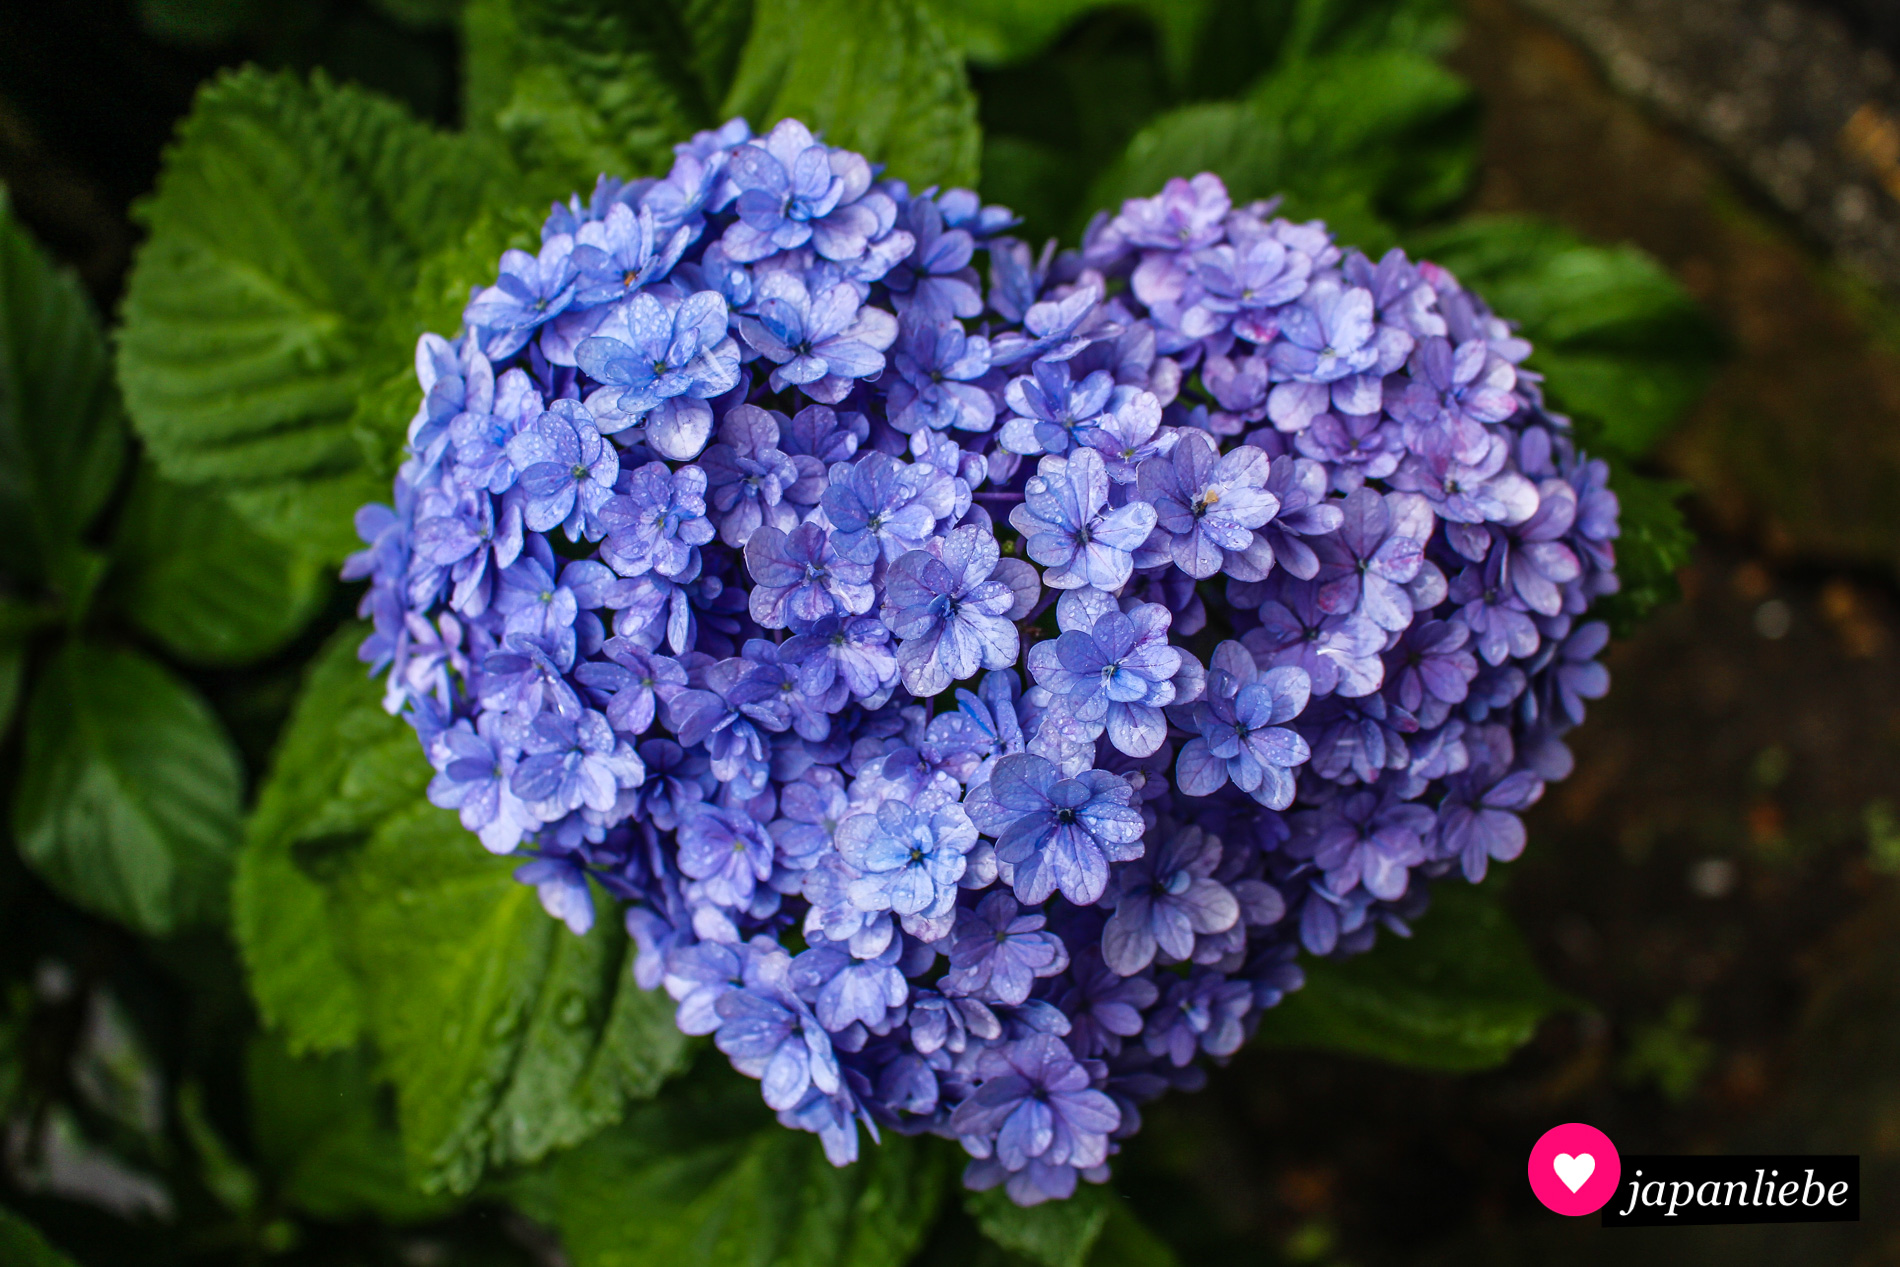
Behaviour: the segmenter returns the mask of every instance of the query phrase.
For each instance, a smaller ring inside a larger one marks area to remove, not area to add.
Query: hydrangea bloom
[[[1078,252],[1003,237],[1013,217],[961,190],[915,192],[789,119],[756,138],[741,120],[682,144],[670,175],[555,207],[538,254],[510,250],[454,340],[425,334],[416,351],[421,400],[390,505],[359,513],[367,662],[386,675],[387,704],[415,724],[436,773],[427,790],[574,930],[591,926],[598,893],[624,904],[640,986],[669,990],[683,1032],[709,1035],[789,1127],[816,1132],[838,1165],[857,1157],[861,1130],[934,1131],[969,1151],[967,1182],[1033,1204],[1101,1178],[1144,1101],[1234,1053],[1265,1010],[1301,984],[1298,955],[1363,952],[1382,923],[1418,914],[1434,883],[1478,878],[1525,847],[1521,814],[1571,763],[1562,739],[1608,686],[1591,600],[1615,591],[1616,496],[1520,365],[1530,349],[1442,269],[1391,252],[1376,262],[1199,174],[1097,219]]]

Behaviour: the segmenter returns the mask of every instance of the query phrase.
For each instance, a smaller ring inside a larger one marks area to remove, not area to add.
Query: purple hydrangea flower
[[[730,390],[738,381],[739,352],[728,333],[725,298],[715,291],[697,291],[672,307],[644,290],[613,311],[597,333],[579,344],[575,355],[580,368],[609,389],[601,394],[604,407],[629,418],[645,415],[672,401],[683,402],[657,414],[648,427],[648,443],[661,457],[686,461],[698,455],[712,429],[709,408],[684,403],[709,399]]]
[[[973,797],[968,807],[979,829],[997,838],[997,858],[1014,869],[1013,887],[1020,901],[1036,906],[1058,891],[1078,906],[1099,901],[1106,887],[1110,863],[1139,858],[1144,821],[1131,802],[1132,790],[1126,780],[1101,770],[1089,770],[1074,778],[1063,778],[1053,762],[1026,752],[999,760],[981,797]]]
[[[464,323],[487,336],[481,342],[482,350],[491,361],[504,359],[520,349],[539,327],[564,312],[578,294],[577,273],[572,257],[574,240],[562,234],[546,241],[538,255],[512,249],[503,253],[498,283],[475,294],[463,315]]]
[[[973,907],[960,907],[949,956],[949,969],[940,985],[946,995],[976,997],[996,1004],[1013,1005],[1025,1001],[1036,979],[1062,973],[1070,959],[1063,941],[1055,934],[1044,930],[1046,919],[1039,913],[1025,913],[1007,892],[992,892]]]
[[[739,331],[752,347],[775,365],[769,380],[775,391],[794,384],[824,403],[837,403],[849,389],[850,380],[877,377],[886,367],[884,352],[894,341],[899,330],[895,318],[880,309],[862,306],[856,287],[840,281],[813,292],[800,277],[786,273],[771,273],[760,282],[755,298],[757,316],[740,318]]]
[[[902,556],[890,567],[883,620],[900,640],[896,657],[906,687],[914,696],[927,697],[948,689],[952,683],[973,676],[979,668],[1000,669],[1015,664],[1020,638],[1009,616],[1018,602],[1016,590],[996,576],[1002,562],[996,538],[983,528],[968,526],[956,529],[943,539],[939,553],[916,549]]]
[[[1503,726],[1487,725],[1468,731],[1467,745],[1473,754],[1468,770],[1448,779],[1448,793],[1439,810],[1438,855],[1458,862],[1468,880],[1475,883],[1483,879],[1490,860],[1509,861],[1520,855],[1527,838],[1517,813],[1540,800],[1545,784],[1532,770],[1513,769],[1514,747],[1509,732]]]
[[[431,759],[438,772],[428,786],[428,800],[438,807],[457,810],[464,828],[476,833],[490,853],[509,853],[519,845],[524,835],[536,828],[540,822],[510,787],[517,760],[516,749],[496,734],[498,717],[487,713],[473,723],[463,720],[439,734],[431,748]]]
[[[1429,857],[1427,842],[1436,827],[1437,816],[1426,806],[1397,799],[1388,792],[1361,791],[1342,797],[1326,808],[1293,815],[1294,834],[1288,849],[1296,856],[1312,858],[1315,866],[1325,873],[1328,886],[1335,894],[1346,895],[1361,884],[1375,897],[1389,902],[1405,895],[1409,880],[1409,870]]]
[[[1191,430],[1183,435],[1168,458],[1153,458],[1140,465],[1139,494],[1154,506],[1161,548],[1151,544],[1145,553],[1162,553],[1191,578],[1207,578],[1219,572],[1230,553],[1243,554],[1253,545],[1255,531],[1271,521],[1280,508],[1278,499],[1266,489],[1272,463],[1261,449],[1244,445],[1218,456],[1211,440],[1202,433]]]
[[[1031,559],[1045,568],[1043,583],[1058,590],[1090,586],[1106,591],[1118,590],[1133,575],[1133,553],[1147,539],[1157,520],[1154,506],[1140,500],[1112,510],[1108,507],[1108,475],[1099,454],[1084,447],[1067,458],[1051,456],[1041,459],[1037,474],[1025,485],[1025,502],[1011,511],[1010,523],[1027,538],[1026,551]]]
[[[1226,932],[1240,920],[1240,904],[1232,892],[1212,876],[1221,862],[1221,843],[1193,825],[1173,834],[1141,858],[1128,864],[1116,877],[1115,910],[1103,930],[1101,952],[1105,963],[1122,976],[1133,976],[1154,961],[1158,952],[1165,962],[1178,963],[1192,958],[1196,937]]]
[[[834,466],[820,503],[833,528],[839,551],[864,562],[873,562],[880,556],[893,562],[903,553],[921,548],[938,521],[952,512],[954,492],[948,480],[914,466],[903,465],[888,455],[874,450],[853,463]]]
[[[951,915],[957,901],[958,883],[965,871],[965,856],[977,840],[977,831],[960,805],[948,805],[926,814],[900,801],[886,801],[872,814],[857,814],[841,822],[837,837],[838,853],[863,875],[849,886],[850,899],[866,912],[887,910],[923,926]],[[947,921],[941,932],[950,931]]]
[[[745,987],[724,992],[715,1003],[720,1022],[714,1041],[739,1072],[760,1079],[766,1104],[776,1110],[797,1107],[811,1088],[830,1095],[842,1086],[842,1076],[831,1037],[810,1008],[789,989],[790,962],[782,951],[752,951],[745,968]]]
[[[364,508],[346,577],[367,580],[363,658],[384,676],[384,706],[413,724],[435,771],[427,792],[494,851],[524,855],[516,874],[572,930],[590,929],[600,900],[624,905],[638,985],[671,993],[682,1031],[710,1035],[789,1128],[814,1132],[835,1165],[858,1158],[859,1129],[957,1134],[972,1157],[964,1182],[1032,1204],[1105,1179],[1111,1143],[1138,1131],[1143,1101],[1196,1086],[1302,978],[1300,954],[1357,955],[1425,910],[1429,883],[1459,883],[1523,848],[1522,810],[1573,764],[1563,738],[1607,686],[1593,601],[1616,590],[1617,499],[1567,420],[1548,411],[1524,341],[1440,266],[1341,249],[1323,224],[1278,219],[1270,202],[1240,206],[1205,172],[1091,220],[1077,252],[996,237],[1014,218],[965,191],[916,191],[788,120],[758,139],[737,119],[683,143],[664,177],[600,182],[552,209],[538,254],[511,252],[454,339],[425,334],[415,348],[420,397],[387,506]],[[1205,668],[1184,641],[1215,628],[1221,640]],[[972,261],[989,251],[987,297]]]
[[[1418,575],[1432,527],[1432,512],[1422,497],[1405,494],[1381,494],[1362,487],[1347,496],[1342,507],[1344,518],[1339,530],[1314,545],[1321,564],[1316,575],[1318,606],[1332,613],[1357,612],[1381,629],[1394,632],[1405,630],[1413,619],[1413,604],[1404,587]]]
[[[580,540],[584,530],[589,539],[597,539],[607,531],[600,518],[619,473],[619,451],[602,437],[590,412],[577,401],[558,400],[535,422],[509,441],[507,457],[520,472],[519,483],[527,496],[522,520],[530,531],[544,532],[562,526],[570,540]]]
[[[1098,370],[1075,382],[1069,362],[1044,359],[1034,365],[1031,375],[1011,379],[1004,396],[1014,414],[1003,422],[998,441],[1007,451],[1027,455],[1068,453],[1080,440],[1080,434],[1093,425],[1108,405],[1116,385],[1109,372]]]
[[[1218,646],[1210,663],[1205,698],[1183,710],[1180,720],[1194,735],[1182,748],[1177,765],[1177,783],[1188,796],[1209,796],[1229,782],[1271,809],[1284,809],[1292,802],[1294,790],[1292,770],[1308,760],[1308,743],[1284,724],[1303,713],[1312,690],[1307,672],[1290,664],[1259,672],[1251,653],[1231,640]]]
[[[872,564],[856,562],[841,552],[824,529],[808,522],[786,532],[764,525],[750,537],[745,548],[746,564],[755,584],[750,597],[750,613],[766,629],[779,629],[792,625],[802,628],[834,615],[860,615],[869,610],[876,594],[871,584]]]
[[[877,208],[863,205],[873,177],[868,164],[858,155],[825,147],[798,121],[785,118],[766,135],[739,147],[726,165],[726,176],[738,193],[734,206],[739,220],[727,228],[721,243],[734,260],[745,263],[810,243],[826,259],[849,260],[862,255],[868,241],[879,229]]]
[[[622,790],[636,788],[644,781],[645,769],[632,745],[617,737],[603,715],[587,709],[577,718],[546,712],[535,718],[524,746],[525,753],[510,779],[510,789],[545,822],[585,806],[599,813],[613,809]]]
[[[973,1094],[951,1116],[950,1125],[974,1156],[991,1161],[1008,1176],[1010,1196],[1022,1205],[1073,1193],[1076,1171],[1100,1166],[1107,1156],[1108,1136],[1120,1125],[1120,1112],[1107,1094],[1093,1088],[1088,1072],[1058,1037],[1034,1035],[1019,1042],[987,1051],[978,1063],[982,1081]]]
[[[1028,663],[1038,683],[1065,699],[1076,720],[1105,726],[1111,743],[1120,751],[1140,758],[1160,748],[1168,729],[1161,708],[1173,702],[1176,692],[1172,681],[1181,668],[1182,654],[1167,642],[1171,614],[1159,604],[1138,604],[1125,614],[1115,609],[1098,616],[1090,630],[1071,630],[1031,648]]]
[[[893,388],[891,403],[891,425],[908,434],[925,428],[987,432],[994,424],[997,402],[978,381],[988,373],[991,359],[988,341],[983,337],[966,335],[959,325],[917,323],[908,318],[893,359],[901,384]]]

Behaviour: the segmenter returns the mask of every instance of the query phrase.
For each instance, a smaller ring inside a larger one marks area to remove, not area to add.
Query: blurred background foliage
[[[1740,324],[1699,272],[1614,217],[1537,218],[1499,185],[1537,171],[1508,147],[1512,66],[1537,68],[1541,34],[1482,0],[1137,0],[105,0],[0,10],[0,162],[14,206],[0,214],[0,579],[0,754],[15,848],[0,852],[0,1261],[34,1263],[554,1264],[1153,1264],[1235,1260],[1408,1262],[1470,1246],[1473,1229],[1524,1217],[1525,1196],[1476,1184],[1425,1237],[1344,1216],[1337,1160],[1234,1154],[1267,1086],[1317,1085],[1306,1118],[1375,1139],[1395,1097],[1493,1114],[1481,1179],[1520,1170],[1522,1119],[1612,1082],[1636,1103],[1691,1104],[1721,1058],[1695,991],[1645,1004],[1605,1056],[1607,994],[1546,978],[1557,924],[1515,925],[1494,883],[1442,895],[1412,941],[1310,969],[1310,986],[1268,1017],[1258,1043],[1202,1097],[1171,1098],[1118,1166],[1117,1185],[1030,1212],[957,1188],[958,1151],[936,1140],[890,1140],[842,1172],[759,1108],[755,1091],[672,1029],[669,1004],[634,988],[616,924],[573,938],[420,791],[428,766],[354,662],[353,588],[333,582],[357,505],[385,491],[414,401],[411,347],[422,330],[449,331],[504,247],[532,243],[549,199],[663,166],[676,139],[742,112],[757,125],[795,113],[917,184],[971,184],[1024,215],[1024,237],[1074,242],[1092,212],[1204,168],[1374,251],[1397,244],[1449,266],[1529,335],[1550,396],[1617,471],[1624,589],[1606,608],[1621,634],[1672,600],[1696,549],[1677,476],[1721,467],[1711,402],[1735,399]],[[1879,305],[1816,263],[1799,297],[1877,329]],[[1536,1069],[1541,1090],[1497,1108],[1473,1071]],[[1780,233],[1743,195],[1724,195],[1732,235]],[[1773,806],[1778,777],[1764,767],[1731,802]],[[1709,478],[1703,518],[1732,534],[1737,512]],[[1628,754],[1606,776],[1586,758],[1576,794],[1602,796]],[[1541,1252],[1490,1237],[1498,1261],[1552,1261]],[[1581,847],[1555,819],[1530,852]],[[1744,582],[1757,628],[1775,589]],[[1892,835],[1890,802],[1868,802],[1865,820]],[[1391,1155],[1380,1177],[1403,1176],[1419,1159]]]

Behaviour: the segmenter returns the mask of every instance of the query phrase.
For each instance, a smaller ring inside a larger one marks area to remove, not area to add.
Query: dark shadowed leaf
[[[1626,636],[1640,619],[1656,607],[1682,597],[1677,574],[1690,563],[1696,539],[1686,522],[1680,504],[1691,488],[1683,481],[1650,478],[1634,473],[1619,459],[1611,458],[1611,486],[1620,503],[1620,535],[1615,544],[1620,588],[1616,594],[1598,600],[1590,614],[1607,619],[1618,636]]]
[[[1111,1205],[1108,1219],[1086,1261],[1088,1267],[1180,1267],[1180,1262],[1173,1250],[1136,1217],[1125,1201],[1115,1200]]]
[[[98,559],[81,546],[82,535],[115,489],[123,458],[125,432],[107,347],[82,286],[70,270],[55,268],[15,222],[0,189],[0,565],[17,580],[43,584],[79,607],[98,576]]]
[[[816,1136],[780,1127],[759,1102],[757,1084],[720,1068],[676,1086],[660,1099],[634,1110],[623,1124],[501,1185],[503,1192],[529,1214],[557,1228],[575,1267],[898,1267],[917,1249],[932,1221],[948,1177],[945,1151],[933,1140],[886,1134],[881,1145],[863,1139],[859,1161],[843,1169],[829,1165]]]
[[[1072,1198],[1026,1207],[1015,1206],[1001,1187],[964,1194],[965,1207],[988,1239],[1042,1267],[1079,1267],[1088,1262],[1118,1200],[1110,1189],[1082,1182]]]
[[[52,884],[77,903],[147,933],[158,934],[223,916],[231,860],[239,835],[240,766],[230,741],[200,695],[139,653],[75,640],[60,649],[44,666],[35,684],[26,719],[25,756],[14,807],[14,826],[21,853]]]
[[[75,1267],[73,1261],[53,1246],[30,1224],[0,1205],[0,1262],[12,1267]]]
[[[1344,960],[1304,960],[1307,984],[1264,1014],[1259,1031],[1261,1041],[1278,1046],[1312,1048],[1378,1058],[1404,1065],[1451,1071],[1477,1070],[1501,1064],[1533,1035],[1540,1020],[1567,1003],[1538,970],[1523,939],[1488,888],[1473,887],[1454,877],[1435,883],[1431,910],[1417,920],[1410,940],[1384,934],[1371,952]]]
[[[1263,78],[1242,101],[1190,105],[1163,115],[1133,138],[1123,158],[1094,182],[1086,206],[1114,210],[1125,198],[1150,195],[1173,177],[1212,171],[1223,177],[1236,201],[1285,195],[1285,213],[1295,218],[1324,217],[1342,240],[1374,251],[1392,240],[1386,222],[1413,220],[1444,207],[1463,191],[1475,166],[1475,132],[1470,89],[1429,57],[1399,48],[1367,53],[1344,53],[1298,61]]]
[[[182,660],[203,664],[240,664],[264,657],[297,635],[326,599],[332,578],[329,565],[258,531],[218,496],[170,482],[148,467],[140,472],[121,520],[116,556],[124,572],[115,596],[132,620]]]
[[[1414,254],[1445,265],[1504,317],[1517,323],[1536,347],[1527,365],[1546,374],[1546,392],[1555,408],[1592,423],[1591,448],[1638,459],[1651,450],[1700,396],[1724,350],[1715,326],[1675,280],[1652,259],[1631,246],[1592,246],[1552,223],[1518,218],[1477,218],[1407,240]]]
[[[453,1198],[423,1195],[409,1184],[392,1108],[374,1080],[371,1058],[355,1051],[298,1059],[271,1036],[254,1037],[246,1056],[246,1069],[253,1133],[258,1155],[279,1194],[296,1207],[320,1218],[341,1220],[375,1214],[399,1223],[440,1215],[454,1204]]]

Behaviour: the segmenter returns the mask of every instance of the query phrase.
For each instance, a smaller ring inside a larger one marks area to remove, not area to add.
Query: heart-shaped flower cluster
[[[1617,501],[1521,365],[1530,348],[1440,267],[1339,248],[1321,223],[1291,223],[1201,174],[1096,218],[1078,252],[1036,251],[1004,234],[1014,219],[963,190],[914,192],[789,120],[756,137],[739,121],[685,143],[664,180],[611,180],[553,210],[538,255],[511,249],[453,341],[427,334],[416,349],[423,396],[390,506],[360,512],[370,660],[439,772],[428,790],[578,933],[604,898],[624,908],[640,985],[670,991],[684,1032],[710,1035],[788,1125],[816,1132],[837,1164],[856,1157],[859,1127],[955,1136],[973,1157],[965,1180],[1031,1204],[1100,1177],[1144,1102],[1237,1051],[1261,1013],[1302,982],[1297,953],[1352,954],[1424,908],[1427,877],[1478,877],[1525,845],[1518,814],[1571,765],[1560,737],[1606,689],[1603,624],[1576,621],[1613,589]]]

